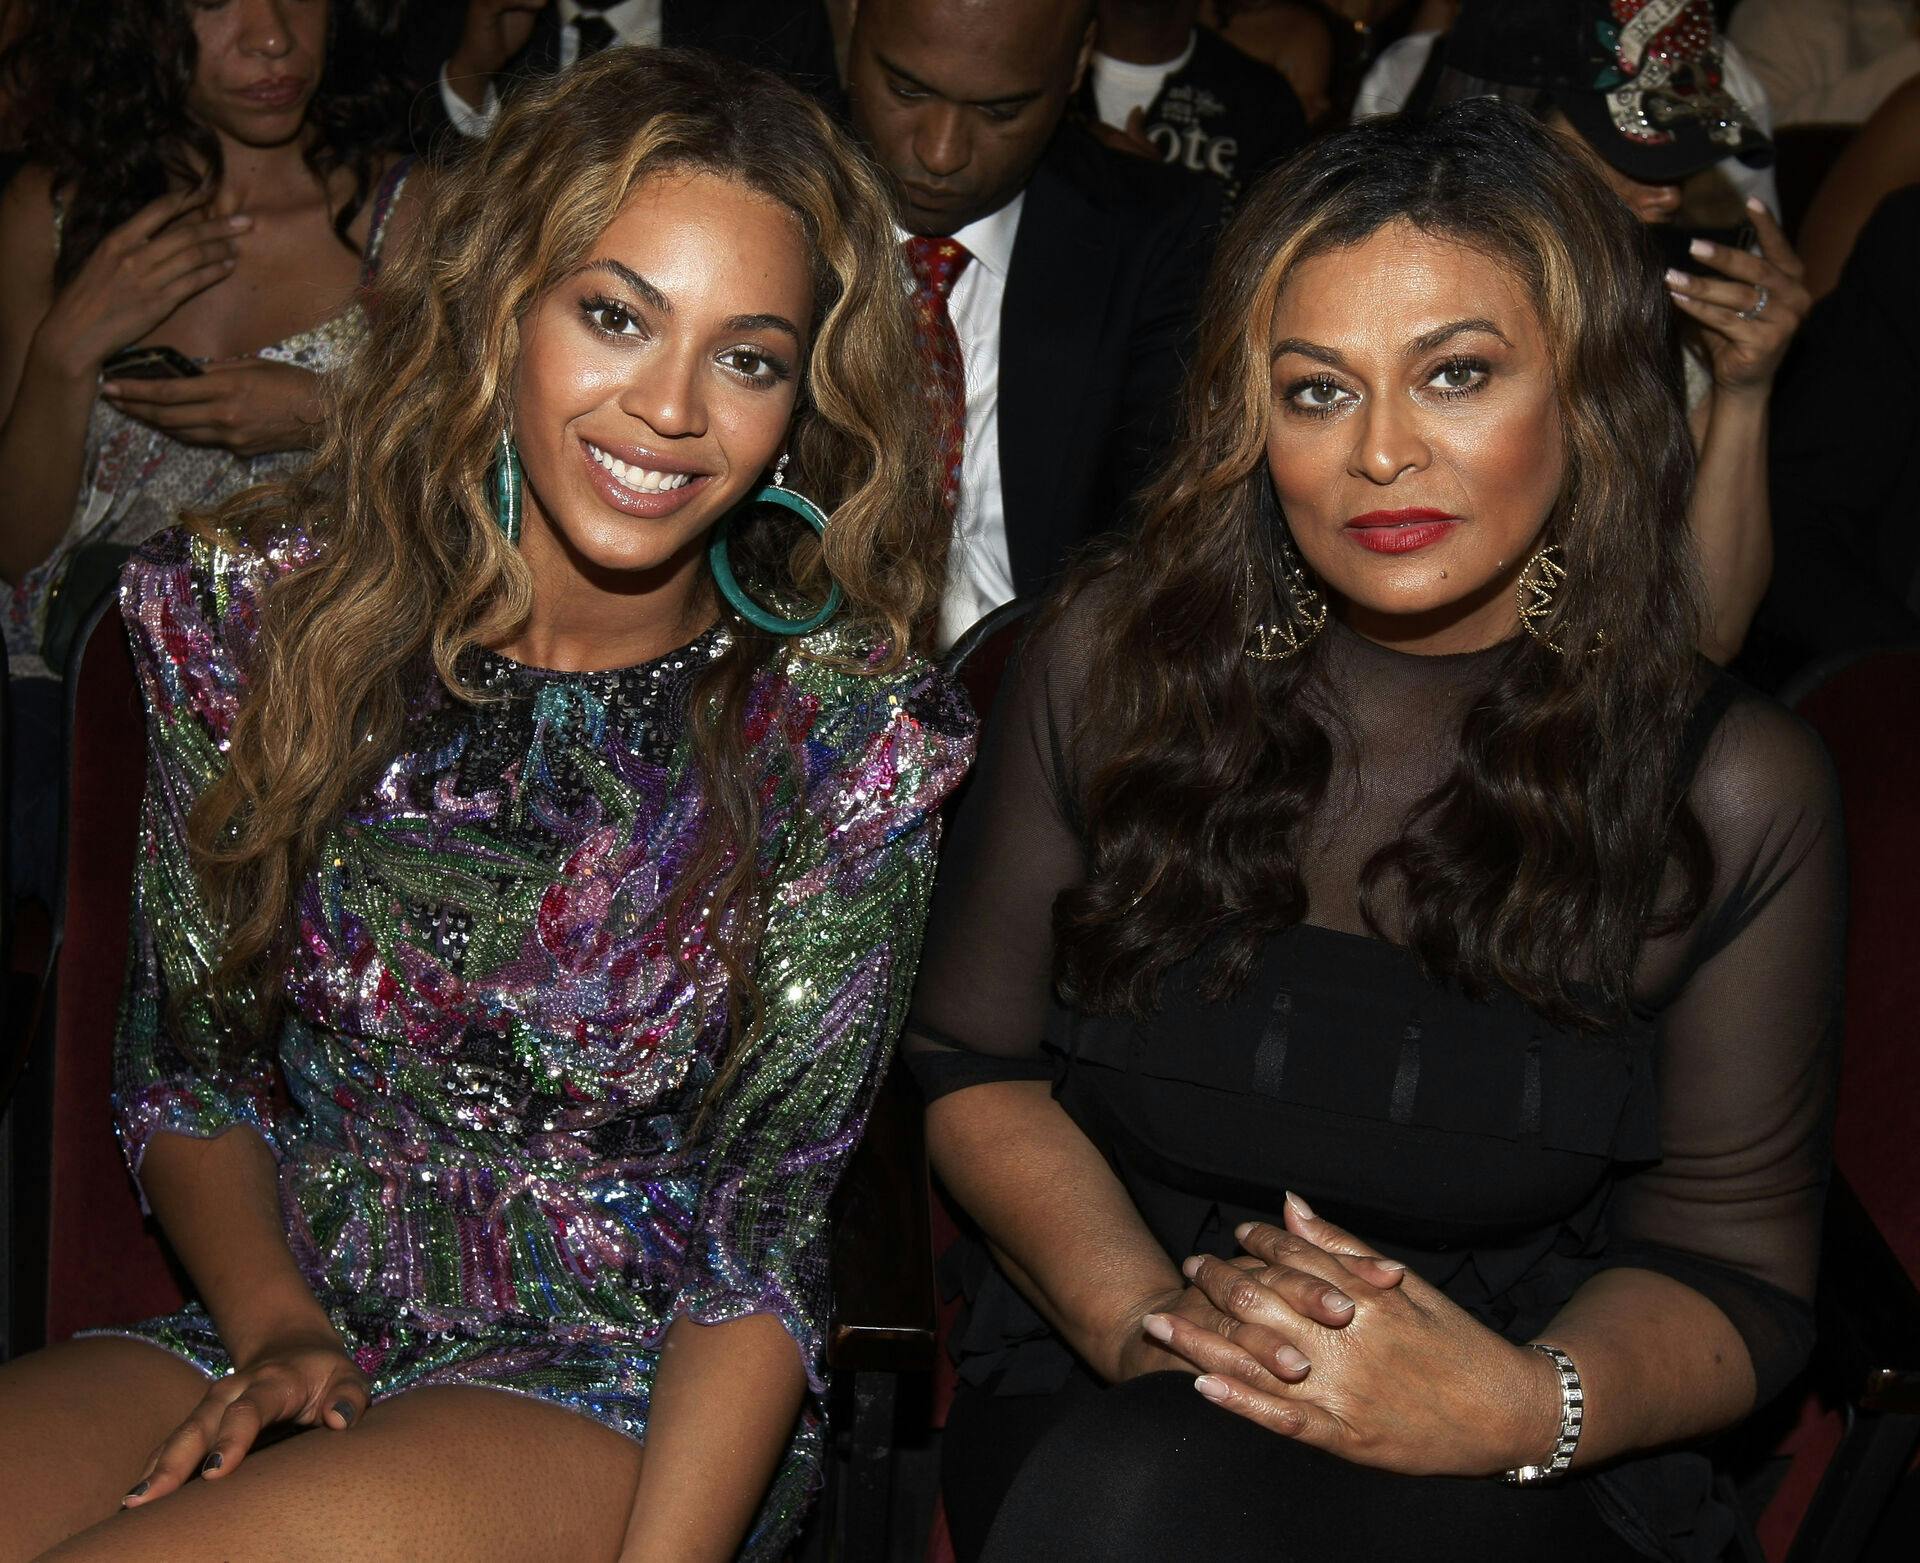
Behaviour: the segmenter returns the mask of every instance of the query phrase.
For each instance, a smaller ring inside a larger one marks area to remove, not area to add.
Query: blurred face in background
[[[945,236],[1001,208],[1024,188],[1057,127],[1085,67],[1092,43],[1091,8],[1081,0],[858,0],[848,58],[848,88],[856,128],[897,184],[905,226],[914,233]]]
[[[188,0],[186,9],[197,45],[197,60],[187,103],[194,116],[212,129],[248,146],[275,146],[299,135],[325,63],[330,0]]]

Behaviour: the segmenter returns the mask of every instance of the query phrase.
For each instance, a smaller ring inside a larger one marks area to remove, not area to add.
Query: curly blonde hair
[[[227,934],[210,990],[258,1035],[273,1004],[295,896],[333,825],[399,748],[408,695],[428,657],[447,689],[468,700],[455,668],[469,647],[500,644],[527,620],[534,583],[492,516],[488,477],[510,406],[523,319],[539,298],[576,268],[641,184],[662,172],[699,170],[737,181],[787,207],[802,228],[811,258],[815,325],[790,433],[793,482],[833,515],[824,543],[800,527],[744,526],[733,551],[772,597],[816,601],[837,581],[846,601],[830,642],[876,649],[857,669],[891,673],[933,618],[948,542],[921,395],[900,393],[923,373],[896,254],[892,199],[879,173],[819,108],[774,76],[686,51],[624,49],[605,53],[514,98],[490,134],[435,183],[419,231],[382,275],[373,331],[341,376],[320,451],[302,476],[240,495],[200,523],[227,535],[268,536],[292,524],[314,540],[313,557],[264,589],[247,695],[232,730],[227,766],[193,811],[190,842],[203,887]],[[692,748],[709,803],[703,847],[669,904],[673,927],[702,927],[730,975],[737,1041],[754,1032],[759,999],[743,952],[761,921],[753,849],[760,815],[741,717],[753,677],[777,657],[810,653],[732,620],[729,648],[705,670],[692,695]]]

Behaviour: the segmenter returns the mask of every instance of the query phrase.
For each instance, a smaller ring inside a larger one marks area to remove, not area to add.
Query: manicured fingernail
[[[1285,1196],[1286,1202],[1302,1220],[1312,1220],[1316,1219],[1314,1211],[1305,1200],[1295,1193],[1288,1191]]]
[[[1173,1337],[1173,1328],[1169,1320],[1162,1315],[1150,1314],[1143,1321],[1143,1328],[1148,1335],[1161,1342],[1170,1342]]]
[[[1223,1379],[1212,1375],[1202,1375],[1195,1380],[1194,1387],[1200,1394],[1215,1402],[1224,1401],[1230,1395],[1230,1389]]]
[[[141,1498],[149,1491],[150,1481],[142,1480],[130,1489],[123,1500],[125,1502]]]
[[[228,219],[228,227],[237,230],[244,230],[251,227],[253,223],[251,216],[243,214],[235,214]]]
[[[1256,1225],[1252,1220],[1240,1224],[1233,1230],[1237,1241],[1244,1242]]]
[[[344,1425],[350,1425],[353,1419],[354,1411],[352,1404],[344,1400],[334,1402],[331,1409],[338,1415]]]
[[[1377,1266],[1382,1269],[1393,1272],[1401,1272],[1406,1269],[1406,1265],[1400,1261],[1377,1256],[1371,1261]]]
[[[1201,1265],[1201,1257],[1196,1255],[1188,1258],[1181,1265],[1182,1274],[1191,1280]]]
[[[1669,268],[1665,274],[1665,280],[1670,289],[1684,290],[1687,286],[1689,279],[1686,273],[1676,268]]]
[[[1303,1375],[1310,1371],[1310,1362],[1301,1352],[1290,1346],[1284,1346],[1277,1353],[1278,1361],[1284,1370],[1291,1373]]]
[[[1697,258],[1706,258],[1712,255],[1716,247],[1711,242],[1704,239],[1696,238],[1689,244],[1689,252]]]
[[[202,1475],[210,1474],[219,1470],[223,1464],[223,1455],[218,1450],[207,1457],[201,1468]]]
[[[1763,199],[1757,196],[1749,196],[1745,203],[1748,209],[1756,213],[1771,213]]]
[[[1341,1292],[1335,1291],[1329,1291],[1324,1298],[1325,1304],[1331,1311],[1342,1312],[1350,1311],[1354,1306],[1353,1300]]]

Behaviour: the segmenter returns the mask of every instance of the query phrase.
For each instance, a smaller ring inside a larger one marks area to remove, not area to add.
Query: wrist
[[[1564,1410],[1564,1399],[1559,1371],[1551,1357],[1529,1345],[1514,1346],[1514,1372],[1508,1396],[1508,1415],[1502,1419],[1503,1430],[1496,1459],[1496,1474],[1549,1464],[1560,1437]]]
[[[74,387],[85,386],[90,396],[107,353],[70,340],[48,321],[35,332],[31,340],[23,367],[23,375],[32,377],[44,383],[55,382]]]
[[[237,1369],[289,1348],[320,1346],[344,1351],[344,1342],[314,1295],[301,1283],[296,1291],[289,1286],[279,1296],[255,1299],[242,1320],[218,1321],[220,1334]]]
[[[1144,1320],[1149,1314],[1172,1311],[1180,1304],[1185,1292],[1184,1284],[1175,1285],[1139,1296],[1121,1314],[1101,1340],[1104,1348],[1090,1365],[1109,1383],[1118,1382],[1141,1373],[1143,1359],[1164,1357],[1164,1350],[1145,1335]]]

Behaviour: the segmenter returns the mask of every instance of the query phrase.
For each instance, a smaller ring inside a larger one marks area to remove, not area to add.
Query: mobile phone
[[[109,380],[142,380],[195,377],[203,373],[202,367],[174,348],[163,344],[123,349],[109,356],[102,365],[102,378]]]

